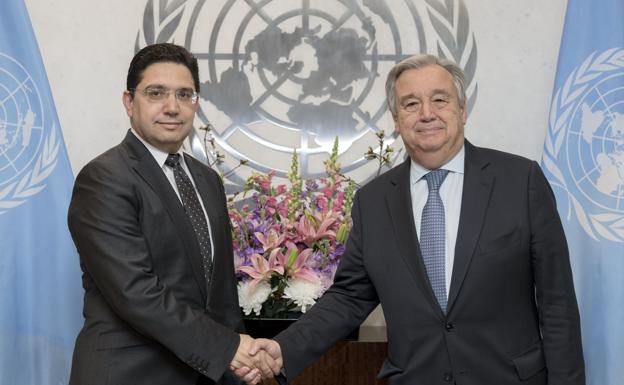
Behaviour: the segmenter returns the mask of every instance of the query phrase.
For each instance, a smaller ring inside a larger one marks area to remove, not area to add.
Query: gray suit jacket
[[[298,322],[276,337],[281,346],[285,361],[285,373],[289,382],[334,343],[360,324],[378,303],[382,304],[387,324],[388,340],[388,356],[379,374],[391,384],[437,384],[482,385],[487,384],[578,385],[585,384],[579,318],[566,242],[551,189],[537,164],[524,158],[492,150],[477,148],[466,142],[464,186],[447,315],[442,312],[433,294],[421,256],[413,218],[409,182],[409,160],[361,188],[356,196],[352,214],[354,224],[333,285],[315,305]]]
[[[155,385],[213,383],[223,376],[239,344],[237,332],[243,329],[237,297],[232,254],[231,234],[223,187],[219,177],[215,172],[191,157],[184,157],[209,216],[214,245],[214,270],[208,295],[199,248],[193,228],[175,192],[159,166],[145,146],[129,131],[123,142],[90,162],[77,176],[68,216],[70,230],[79,253],[83,275],[85,323],[76,341],[70,381],[71,385],[94,384],[144,384]]]

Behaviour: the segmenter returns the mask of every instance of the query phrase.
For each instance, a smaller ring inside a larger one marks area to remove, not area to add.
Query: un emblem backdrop
[[[216,165],[227,174],[242,160],[247,160],[252,169],[264,172],[275,170],[281,176],[286,176],[294,148],[298,151],[302,175],[310,179],[324,174],[323,161],[328,158],[335,137],[339,137],[340,162],[344,171],[359,181],[365,181],[376,174],[377,166],[363,158],[368,148],[379,149],[376,133],[385,131],[387,144],[395,147],[393,164],[402,161],[405,155],[393,129],[393,123],[385,103],[384,85],[386,74],[395,63],[415,53],[430,52],[453,59],[466,69],[470,109],[477,95],[475,76],[477,61],[477,47],[466,7],[462,1],[310,0],[223,0],[219,1],[189,0],[148,0],[141,25],[137,35],[136,50],[150,43],[171,42],[186,46],[199,60],[202,83],[199,117],[190,145],[197,158],[213,161],[214,153],[204,151],[204,134],[198,127],[210,124],[217,149],[226,155],[225,161]],[[230,190],[242,185],[249,169],[238,169],[228,177]]]
[[[30,197],[42,190],[45,186],[45,182],[55,167],[60,142],[56,135],[56,129],[52,119],[45,114],[38,88],[31,75],[21,63],[9,55],[0,52],[0,214],[23,203]]]
[[[551,107],[550,126],[545,143],[544,162],[554,178],[552,183],[564,190],[567,195],[565,201],[570,205],[569,212],[573,213],[586,234],[595,240],[604,239],[624,243],[624,49],[613,48],[602,52],[593,52],[568,75],[563,86],[556,90]]]

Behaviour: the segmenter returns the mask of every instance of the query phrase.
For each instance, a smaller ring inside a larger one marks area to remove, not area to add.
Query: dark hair
[[[200,89],[198,65],[197,60],[190,52],[183,47],[169,43],[160,43],[149,45],[143,48],[136,53],[131,62],[128,70],[126,86],[128,91],[134,96],[134,90],[142,79],[143,73],[147,67],[154,63],[169,62],[183,65],[189,69],[194,81],[195,91],[199,93]]]

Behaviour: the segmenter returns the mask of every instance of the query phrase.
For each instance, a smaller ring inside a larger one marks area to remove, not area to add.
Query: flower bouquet
[[[242,193],[244,205],[238,207],[231,199],[229,210],[232,224],[235,265],[238,282],[239,303],[246,316],[253,315],[264,318],[285,318],[293,312],[306,312],[331,284],[351,226],[350,214],[355,187],[355,183],[341,174],[337,161],[338,143],[337,138],[330,158],[325,162],[326,176],[317,180],[304,180],[299,176],[297,152],[293,153],[292,164],[288,177],[290,188],[284,184],[274,185],[274,172],[263,174],[253,173],[248,179]]]

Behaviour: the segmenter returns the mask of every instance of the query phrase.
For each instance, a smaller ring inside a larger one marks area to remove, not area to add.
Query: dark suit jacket
[[[291,327],[276,337],[281,346],[285,361],[285,373],[289,382],[337,340],[359,325],[380,301],[383,307],[388,331],[388,356],[378,376],[388,378],[390,384],[432,385],[436,384],[487,385],[525,384],[574,385],[584,384],[584,367],[580,336],[579,318],[566,242],[552,192],[537,163],[520,157],[492,150],[477,148],[466,142],[464,186],[447,315],[441,311],[430,286],[420,252],[413,218],[409,182],[410,159],[360,189],[356,195],[352,215],[354,224],[333,285],[310,311]]]
[[[222,378],[240,342],[236,331],[242,330],[233,265],[231,237],[224,192],[219,176],[212,170],[189,156],[184,156],[209,216],[214,248],[214,270],[208,296],[199,246],[192,226],[175,192],[160,167],[145,146],[129,131],[123,142],[90,162],[77,176],[68,215],[70,230],[79,253],[83,275],[85,323],[76,341],[70,381],[71,385],[95,384],[130,385],[145,384],[156,385],[211,383]]]

